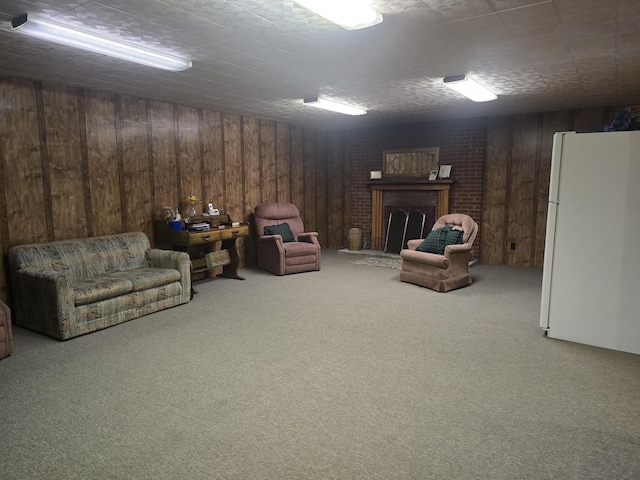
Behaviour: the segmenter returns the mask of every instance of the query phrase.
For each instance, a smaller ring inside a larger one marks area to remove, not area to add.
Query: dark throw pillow
[[[293,234],[290,229],[289,224],[285,222],[285,223],[274,225],[264,227],[264,235],[282,235],[282,242],[293,242],[294,238]]]
[[[454,230],[449,224],[439,229],[431,231],[423,241],[416,249],[419,251],[441,255],[443,255],[446,246],[453,244],[461,244],[463,239],[464,231],[460,230]]]

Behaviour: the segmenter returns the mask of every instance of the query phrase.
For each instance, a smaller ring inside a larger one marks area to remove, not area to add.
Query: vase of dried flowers
[[[188,215],[191,218],[199,216],[196,208],[196,205],[198,201],[197,197],[194,195],[189,195],[187,198],[187,202],[189,206]]]

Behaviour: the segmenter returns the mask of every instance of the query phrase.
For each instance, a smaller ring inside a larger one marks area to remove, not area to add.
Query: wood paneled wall
[[[216,112],[179,105],[21,79],[0,77],[0,221],[0,243],[4,260],[0,265],[0,298],[6,300],[9,285],[5,253],[13,245],[142,230],[153,240],[152,219],[157,209],[165,205],[175,207],[191,193],[231,215],[234,220],[251,222],[254,205],[264,201],[290,201],[298,205],[308,231],[317,231],[323,248],[344,248],[352,216],[351,193],[356,186],[351,178],[354,132],[324,132],[307,127]],[[542,268],[552,139],[555,131],[593,131],[611,122],[617,106],[569,111],[487,118],[482,189],[481,262]],[[254,237],[239,242],[243,264],[255,264]]]
[[[342,133],[330,133],[300,126],[227,114],[173,104],[22,79],[0,77],[0,179],[3,189],[0,199],[0,241],[4,260],[0,267],[0,297],[7,301],[9,284],[6,260],[7,250],[14,245],[143,230],[153,242],[152,219],[157,210],[164,205],[175,207],[192,194],[230,215],[235,220],[251,222],[254,206],[264,201],[283,201],[298,204],[307,231],[318,231],[320,243],[327,248],[343,248],[349,223],[347,203],[349,166]],[[251,239],[238,241],[244,265],[255,263],[255,243]]]
[[[487,119],[486,148],[483,179],[481,257],[483,263],[542,268],[546,227],[547,209],[553,134],[560,131],[574,131],[578,132],[599,131],[614,118],[616,106],[491,118]]]

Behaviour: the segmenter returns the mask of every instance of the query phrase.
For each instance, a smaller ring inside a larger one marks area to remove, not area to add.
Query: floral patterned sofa
[[[150,248],[149,238],[142,231],[105,236],[14,246],[8,251],[13,297],[13,324],[21,326],[63,340],[85,334],[164,309],[189,302],[191,289],[190,260],[188,253]]]

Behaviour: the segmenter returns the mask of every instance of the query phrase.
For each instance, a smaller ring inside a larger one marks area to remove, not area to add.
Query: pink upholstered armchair
[[[11,312],[7,305],[0,300],[0,359],[8,356],[12,353],[13,347],[11,317]]]
[[[441,292],[445,292],[470,285],[472,281],[469,271],[469,263],[472,246],[478,231],[478,225],[470,216],[461,214],[449,214],[439,218],[432,228],[432,232],[448,225],[454,230],[463,230],[462,244],[446,245],[443,255],[415,250],[424,241],[420,239],[408,240],[408,248],[401,251],[402,262],[400,280],[418,285]]]
[[[316,232],[304,232],[304,226],[297,207],[290,203],[270,202],[272,203],[263,203],[255,207],[255,229],[257,240],[256,258],[258,267],[278,275],[282,275],[316,270],[320,270],[321,258],[321,247],[318,241]]]

